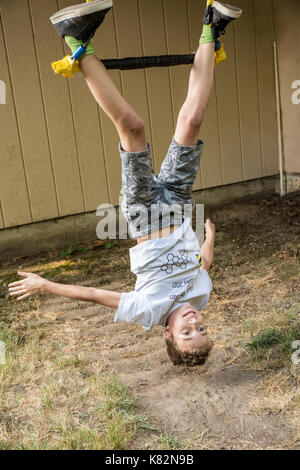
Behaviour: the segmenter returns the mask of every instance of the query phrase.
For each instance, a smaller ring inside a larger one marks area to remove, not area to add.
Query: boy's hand
[[[211,221],[211,219],[207,219],[205,225],[206,236],[215,236],[216,228],[215,223],[214,225]]]
[[[35,274],[31,273],[22,272],[18,272],[19,276],[25,278],[21,280],[16,282],[14,282],[9,284],[9,288],[10,296],[19,296],[16,300],[21,300],[26,298],[30,296],[43,290],[45,284],[45,280],[41,277]]]
[[[215,233],[216,229],[215,224],[212,223],[210,219],[207,219],[205,224],[205,228],[206,234],[205,241],[201,248],[202,264],[202,269],[209,271],[210,267],[212,264],[214,257],[214,253]]]

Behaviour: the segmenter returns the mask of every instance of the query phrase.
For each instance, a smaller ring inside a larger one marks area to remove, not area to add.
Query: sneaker
[[[242,9],[231,5],[214,1],[213,7],[209,6],[205,11],[203,20],[204,24],[213,24],[211,25],[214,40],[217,41],[221,35],[225,34],[225,30],[228,24],[233,20],[240,18],[242,13]]]
[[[59,34],[63,37],[70,36],[79,40],[85,43],[91,39],[94,36],[95,32],[104,20],[105,16],[111,9],[113,4],[113,0],[93,0],[93,1],[86,3],[71,6],[63,9],[54,14],[50,19]]]

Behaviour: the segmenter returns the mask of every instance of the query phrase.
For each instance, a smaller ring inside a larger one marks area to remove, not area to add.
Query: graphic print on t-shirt
[[[167,257],[167,263],[161,266],[161,271],[168,273],[166,274],[171,274],[176,267],[181,269],[182,270],[186,270],[187,266],[187,264],[191,262],[192,260],[188,256],[188,254],[186,250],[180,250],[176,253],[169,253]]]
[[[179,281],[176,281],[172,283],[172,288],[180,292],[169,295],[169,299],[173,301],[181,298],[185,297],[188,293],[193,291],[193,286],[189,284],[193,281],[193,278],[188,279]]]

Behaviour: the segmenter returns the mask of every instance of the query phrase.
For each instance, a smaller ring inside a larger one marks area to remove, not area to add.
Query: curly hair
[[[185,351],[185,352],[180,351],[177,345],[173,336],[169,338],[165,338],[167,348],[167,352],[170,358],[174,365],[179,366],[183,365],[191,367],[198,365],[203,365],[206,361],[209,355],[209,354],[213,347],[213,343],[210,341],[200,350],[192,352]]]

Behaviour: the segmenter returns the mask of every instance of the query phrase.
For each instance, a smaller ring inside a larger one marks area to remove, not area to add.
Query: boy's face
[[[183,352],[191,352],[200,350],[208,344],[209,340],[206,331],[203,318],[200,312],[195,309],[190,305],[183,305],[183,306],[174,311],[169,317],[168,322],[168,326],[165,327],[164,336],[166,338],[173,336],[178,348]]]

